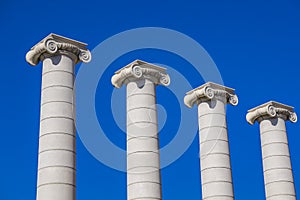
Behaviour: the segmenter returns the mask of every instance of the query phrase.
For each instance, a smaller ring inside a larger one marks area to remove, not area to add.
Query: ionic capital
[[[116,72],[115,73],[111,79],[111,81],[114,87],[119,88],[124,84],[126,84],[129,82],[135,81],[143,79],[148,79],[152,81],[154,83],[158,85],[159,84],[166,86],[170,85],[170,78],[168,74],[166,74],[166,69],[140,60],[136,60]]]
[[[289,120],[294,123],[297,121],[297,116],[295,112],[293,107],[283,104],[273,101],[271,101],[266,103],[252,109],[248,110],[248,112],[246,116],[246,119],[248,123],[253,125],[257,119],[260,123],[260,120],[268,118],[275,118],[282,117],[286,120]]]
[[[208,82],[203,85],[197,88],[186,93],[186,95],[184,98],[184,102],[187,107],[191,108],[195,104],[197,104],[204,101],[208,101],[213,99],[217,99],[224,100],[225,102],[235,106],[238,104],[238,98],[234,91],[234,89],[223,86],[215,83],[209,82]]]
[[[29,52],[26,55],[26,60],[30,65],[34,66],[38,64],[41,59],[42,61],[45,57],[50,56],[62,54],[69,55],[74,58],[75,63],[78,63],[79,61],[86,62],[84,63],[90,62],[91,58],[91,54],[89,50],[86,49],[87,44],[80,42],[61,36],[52,33],[49,35],[37,44],[31,48]]]

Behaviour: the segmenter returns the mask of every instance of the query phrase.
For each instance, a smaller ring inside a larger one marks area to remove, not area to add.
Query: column
[[[199,133],[200,139],[199,138],[200,146],[200,166],[202,190],[202,199],[209,200],[234,200],[231,168],[227,129],[226,116],[226,104],[228,103],[234,106],[238,104],[238,98],[234,93],[234,89],[226,87],[210,82],[209,82],[187,93],[184,99],[185,105],[191,108],[194,104],[198,104]]]
[[[76,151],[75,147],[76,141],[76,134],[74,120],[75,113],[74,92],[73,88],[74,82],[74,66],[81,61],[85,62],[89,62],[91,58],[91,54],[86,48],[86,44],[76,41],[54,34],[50,34],[40,42],[31,48],[26,55],[26,61],[30,64],[35,66],[42,60],[42,77],[41,98],[40,121],[39,149],[38,162],[37,194],[36,200],[76,200]]]
[[[264,177],[265,190],[266,200],[296,200],[293,176],[288,143],[285,121],[289,120],[293,123],[297,121],[297,117],[292,106],[291,107],[277,102],[271,101],[261,105],[248,111],[246,118],[248,122],[253,125],[257,120],[260,127],[260,134],[262,154]]]
[[[124,83],[127,87],[127,168],[127,200],[137,200],[162,199],[161,188],[160,161],[158,131],[156,103],[156,94],[155,89],[157,85],[162,85],[167,86],[170,82],[169,76],[165,73],[166,69],[138,60],[136,60],[116,72],[112,79],[112,83],[116,88],[120,88]]]

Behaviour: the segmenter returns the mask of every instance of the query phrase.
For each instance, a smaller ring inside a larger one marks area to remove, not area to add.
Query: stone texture
[[[80,61],[89,62],[91,58],[90,52],[85,48],[86,44],[79,42],[55,34],[51,34],[36,45],[27,53],[26,58],[27,62],[32,65],[37,65],[41,60],[43,64],[40,121],[39,153],[38,160],[38,170],[37,191],[36,200],[76,200],[76,135],[74,120],[75,113],[74,94],[73,86],[74,84],[74,65]]]
[[[238,99],[234,93],[234,89],[213,83],[209,82],[187,93],[184,99],[185,104],[190,107],[197,103],[198,108],[200,152],[200,165],[201,175],[202,195],[202,199],[217,200],[217,199],[228,200],[234,199],[230,159],[226,118],[226,112],[225,108],[227,103],[234,105],[237,105]]]
[[[254,124],[257,120],[260,125],[260,136],[261,140],[262,156],[264,175],[265,191],[267,200],[277,200],[281,199],[296,200],[293,176],[287,137],[285,121],[289,119],[292,123],[297,121],[297,117],[293,110],[294,108],[274,101],[271,101],[248,111],[246,118],[249,123]]]
[[[115,73],[115,74],[112,78],[112,84],[118,88],[125,84],[127,85],[127,167],[127,200],[137,200],[162,199],[161,190],[160,161],[158,133],[158,126],[156,104],[156,96],[155,91],[156,85],[161,84],[167,86],[170,81],[169,76],[165,73],[165,69],[139,60],[136,60]]]

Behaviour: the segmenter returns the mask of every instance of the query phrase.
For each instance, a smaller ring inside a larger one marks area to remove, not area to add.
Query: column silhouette
[[[184,99],[185,105],[191,108],[194,104],[198,105],[199,132],[200,150],[200,167],[201,173],[202,195],[202,199],[209,200],[215,200],[219,199],[226,200],[230,200],[234,199],[230,158],[228,139],[226,116],[226,104],[228,103],[234,106],[238,104],[238,98],[234,93],[234,89],[230,88],[210,82],[209,82],[187,93]]]
[[[139,200],[162,199],[160,168],[160,161],[159,146],[156,101],[156,86],[161,85],[168,86],[170,81],[165,69],[139,60],[136,60],[116,72],[112,79],[112,83],[116,88],[120,88],[124,83],[127,87],[127,168],[127,200]]]
[[[246,118],[248,122],[253,125],[255,121],[259,121],[262,153],[263,167],[264,172],[265,194],[267,200],[296,200],[293,176],[288,143],[285,121],[289,119],[292,123],[297,121],[297,117],[292,107],[277,102],[271,101],[261,105],[248,111]]]
[[[36,200],[76,200],[76,151],[75,147],[76,141],[76,134],[74,122],[75,111],[74,96],[74,70],[75,64],[81,61],[85,62],[89,62],[91,58],[91,54],[86,48],[86,44],[54,34],[50,34],[40,42],[31,48],[26,55],[26,61],[30,64],[35,66],[42,60],[42,78],[41,99],[40,122],[39,150],[38,161],[37,195]]]

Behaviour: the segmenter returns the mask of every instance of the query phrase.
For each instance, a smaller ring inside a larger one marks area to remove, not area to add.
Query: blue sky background
[[[227,115],[235,196],[237,200],[264,200],[264,190],[258,125],[250,126],[245,120],[245,114],[248,109],[272,99],[294,106],[300,116],[299,70],[300,62],[300,2],[295,0],[274,1],[187,1],[178,2],[170,1],[82,1],[18,1],[0,0],[1,46],[0,101],[1,127],[0,152],[0,200],[35,199],[38,143],[40,93],[41,81],[41,63],[36,67],[30,67],[25,61],[25,55],[30,48],[47,35],[52,32],[88,43],[91,50],[110,36],[129,29],[150,26],[170,28],[183,33],[198,41],[209,53],[218,67],[226,86],[235,88],[240,100],[238,107],[228,106]],[[97,161],[85,148],[79,139],[77,145],[77,200],[92,200],[96,199],[119,200],[126,200],[126,174],[109,168]],[[171,165],[162,170],[163,196],[164,200],[201,199],[198,148],[198,137],[181,158]],[[115,70],[138,58],[149,62],[166,64],[176,69],[186,76],[194,88],[204,83],[200,76],[190,73],[192,69],[187,62],[171,53],[146,49],[132,52],[122,56],[110,65],[99,84],[96,96],[96,108],[101,116],[102,108],[99,100],[110,106],[110,94],[111,90],[110,77]],[[161,134],[161,145],[167,144],[172,138],[178,116],[171,114],[179,103],[164,87],[158,87],[158,102],[166,107],[167,113],[171,113]],[[296,190],[300,192],[300,134],[300,123],[292,124],[287,121],[287,126]],[[111,116],[102,119],[106,129],[113,133],[109,138],[121,147],[125,148],[125,135],[115,125]],[[197,112],[191,112],[195,117]]]

